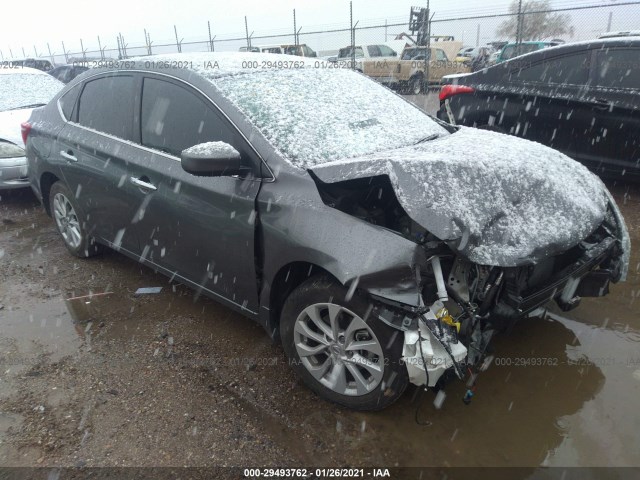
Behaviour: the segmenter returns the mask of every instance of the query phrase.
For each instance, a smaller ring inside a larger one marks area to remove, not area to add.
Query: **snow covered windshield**
[[[306,168],[328,162],[411,145],[426,139],[447,135],[447,131],[424,113],[389,90],[364,76],[345,69],[306,69],[260,71],[211,79],[224,95],[240,109],[271,143],[295,166]]]
[[[35,105],[48,103],[64,86],[61,82],[47,74],[17,73],[4,73],[0,75],[0,111],[8,110]]]

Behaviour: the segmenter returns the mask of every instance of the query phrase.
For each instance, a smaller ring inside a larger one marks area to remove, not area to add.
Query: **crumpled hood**
[[[412,219],[475,263],[507,267],[527,264],[564,251],[576,245],[598,227],[605,217],[608,201],[606,189],[601,181],[583,166],[560,153],[540,144],[493,132],[462,127],[458,132],[413,146],[314,166],[310,169],[322,182],[329,183],[381,175],[388,175],[401,205]]]

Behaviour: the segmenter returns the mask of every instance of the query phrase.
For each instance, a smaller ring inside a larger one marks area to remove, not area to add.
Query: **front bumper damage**
[[[409,307],[378,297],[380,303],[375,312],[380,320],[404,333],[403,358],[411,382],[419,386],[440,389],[451,379],[473,377],[486,366],[488,344],[495,333],[507,329],[518,320],[543,307],[553,300],[565,311],[575,308],[579,305],[581,297],[598,297],[608,294],[610,283],[624,280],[628,266],[629,241],[624,223],[614,203],[606,219],[593,234],[568,251],[532,265],[516,267],[505,267],[476,265],[459,255],[433,255],[419,277],[422,305]]]

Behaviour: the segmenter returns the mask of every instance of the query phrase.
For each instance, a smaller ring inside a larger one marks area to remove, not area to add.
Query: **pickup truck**
[[[390,58],[363,60],[361,64],[362,72],[372,78],[392,88],[412,94],[420,94],[427,85],[427,62],[428,64],[428,84],[440,84],[444,76],[452,74],[472,72],[468,62],[459,62],[448,58],[455,58],[455,54],[459,49],[460,42],[436,42],[428,48],[424,46],[413,46],[405,47],[401,54],[399,59]],[[445,50],[451,51],[449,56]]]

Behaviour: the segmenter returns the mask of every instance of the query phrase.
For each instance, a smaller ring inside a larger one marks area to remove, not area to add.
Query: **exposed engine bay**
[[[442,241],[410,218],[398,200],[388,176],[381,175],[333,183],[324,183],[315,178],[322,199],[325,204],[372,224],[390,230],[424,247],[426,263],[414,266],[416,284],[420,293],[413,308],[373,295],[379,303],[375,310],[377,318],[404,333],[403,358],[411,383],[440,390],[451,378],[466,379],[469,387],[464,402],[470,401],[476,376],[490,364],[489,343],[495,333],[506,330],[521,318],[554,300],[565,311],[577,307],[584,296],[602,296],[607,294],[610,281],[619,281],[624,264],[624,248],[615,211],[610,208],[603,223],[578,244],[563,252],[519,266],[480,265],[471,261],[456,249],[455,242]]]

